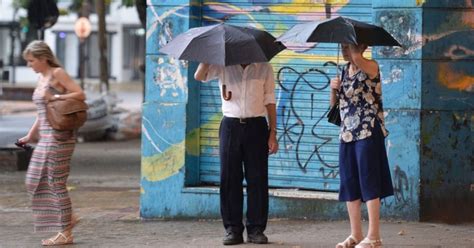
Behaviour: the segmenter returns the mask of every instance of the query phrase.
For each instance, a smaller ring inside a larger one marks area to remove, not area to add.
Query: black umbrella
[[[35,26],[35,28],[39,29],[48,28],[52,26],[56,23],[59,16],[59,11],[55,0],[31,0],[28,6],[28,19],[31,25]]]
[[[275,55],[286,48],[281,42],[275,42],[275,38],[268,32],[248,27],[242,27],[225,24],[219,24],[203,27],[193,28],[179,35],[158,51],[180,59],[200,62],[210,64],[222,65],[226,66],[240,64],[246,64],[270,61]]]
[[[246,64],[270,61],[275,55],[286,48],[281,42],[275,42],[275,37],[265,31],[248,27],[242,27],[225,24],[217,24],[204,27],[193,28],[179,35],[159,50],[161,52],[180,59],[194,61],[203,63],[227,66],[229,65]],[[222,91],[223,99],[229,101],[232,96],[232,92],[226,92],[225,81],[222,87]]]
[[[353,44],[358,44],[362,43],[371,46],[401,46],[401,44],[392,37],[386,30],[381,27],[347,18],[343,17],[337,17],[321,22],[311,22],[300,24],[294,26],[277,39],[276,41],[301,43],[310,42],[340,43]]]

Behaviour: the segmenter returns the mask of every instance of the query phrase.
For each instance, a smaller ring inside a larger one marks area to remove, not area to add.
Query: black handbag
[[[339,105],[339,101],[336,101],[336,102],[330,109],[327,115],[328,121],[328,122],[338,126],[340,126],[341,122]]]

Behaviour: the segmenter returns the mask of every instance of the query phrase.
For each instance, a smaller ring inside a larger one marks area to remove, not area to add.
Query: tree
[[[98,37],[100,56],[100,89],[102,93],[102,85],[105,85],[107,93],[109,90],[109,80],[108,82],[109,74],[108,66],[107,49],[107,39],[106,22],[105,18],[106,12],[105,6],[106,8],[105,0],[96,0],[96,10],[98,17]]]
[[[135,6],[137,10],[139,17],[141,23],[143,28],[146,28],[146,0],[122,0],[122,6],[130,7]]]

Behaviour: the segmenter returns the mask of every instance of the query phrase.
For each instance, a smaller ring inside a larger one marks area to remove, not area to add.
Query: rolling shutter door
[[[323,43],[307,51],[301,52],[284,51],[271,61],[275,72],[277,104],[279,152],[269,158],[269,186],[275,188],[298,188],[329,191],[339,190],[338,155],[338,128],[326,121],[325,114],[329,105],[329,79],[335,76],[336,70],[335,64],[337,52],[337,45]],[[311,20],[322,20],[339,15],[371,23],[371,0],[343,1],[311,1],[307,0],[283,1],[267,1],[261,0],[247,1],[241,0],[213,2],[204,0],[202,9],[203,19],[202,26],[214,24],[216,20],[225,20],[228,24],[241,25],[249,25],[265,29],[277,37],[295,24]],[[222,117],[221,110],[220,94],[217,81],[201,84],[200,97],[200,119],[201,123],[200,142],[200,181],[204,184],[219,184],[219,170],[218,128]]]

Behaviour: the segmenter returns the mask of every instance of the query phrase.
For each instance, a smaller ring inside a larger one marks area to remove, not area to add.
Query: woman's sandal
[[[351,235],[350,235],[342,242],[337,244],[336,247],[337,248],[352,248],[356,246],[360,241],[356,239],[356,238]]]
[[[72,234],[68,236],[67,236],[61,232],[58,232],[56,236],[53,237],[46,240],[42,240],[42,245],[45,246],[54,246],[72,244],[73,242],[73,236]]]
[[[382,241],[381,239],[372,240],[366,237],[366,238],[359,243],[355,248],[378,248],[383,246]]]

